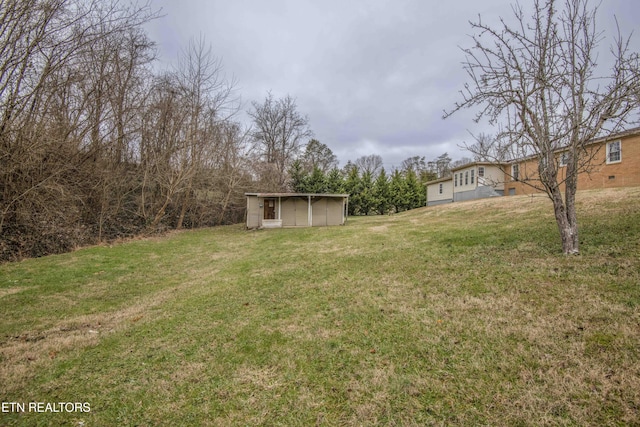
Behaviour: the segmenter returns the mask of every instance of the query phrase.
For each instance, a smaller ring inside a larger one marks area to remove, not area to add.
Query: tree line
[[[424,204],[424,181],[442,173],[443,160],[425,163],[423,158],[412,158],[388,176],[378,155],[366,156],[337,170],[338,160],[328,147],[313,138],[308,118],[299,112],[293,97],[276,98],[269,92],[262,102],[252,102],[248,112],[252,125],[245,125],[236,118],[241,106],[234,81],[226,78],[222,64],[203,39],[192,40],[181,52],[174,67],[157,71],[155,45],[142,26],[160,15],[147,4],[139,5],[117,0],[12,0],[0,2],[0,234],[0,261],[64,252],[83,245],[172,229],[190,228],[243,222],[245,213],[245,192],[263,191],[343,192],[351,194],[350,214],[368,214],[407,210]]]
[[[363,156],[354,162],[348,161],[344,168],[338,169],[333,163],[325,161],[325,157],[308,154],[319,146],[328,156],[332,155],[328,147],[316,140],[311,140],[303,156],[299,159],[294,161],[289,171],[291,191],[302,193],[325,193],[350,194],[348,215],[364,215],[397,213],[426,205],[426,182],[449,175],[452,164],[447,152],[431,162],[426,162],[424,157],[416,156],[404,160],[399,168],[395,168],[389,175],[382,165],[382,158],[377,155]],[[316,163],[316,159],[320,159],[320,164]]]
[[[232,119],[238,107],[231,82],[225,79],[220,62],[202,40],[194,40],[182,52],[176,66],[167,71],[154,71],[155,48],[142,26],[159,15],[147,5],[137,6],[125,2],[97,0],[11,0],[0,2],[0,227],[0,261],[67,251],[79,245],[172,228],[194,227],[238,222],[243,218],[244,201],[242,194],[251,181],[248,131]]]

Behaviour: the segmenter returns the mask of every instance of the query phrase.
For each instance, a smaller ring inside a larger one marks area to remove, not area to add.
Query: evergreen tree
[[[358,168],[351,164],[352,167],[349,168],[344,188],[346,193],[350,195],[349,202],[348,210],[348,214],[354,216],[360,209],[360,195],[362,187],[360,178]]]
[[[343,176],[339,169],[334,167],[327,176],[327,192],[332,193],[339,194],[345,192],[345,184]]]
[[[403,175],[400,171],[396,169],[393,173],[391,177],[390,186],[390,191],[391,195],[390,202],[391,206],[393,207],[395,212],[401,212],[407,209],[410,204],[410,198],[408,194],[408,190],[407,186],[406,181]]]
[[[405,181],[407,193],[407,209],[412,209],[424,206],[426,199],[426,190],[422,184],[418,180],[415,172],[410,168],[405,175]]]
[[[369,215],[376,207],[376,201],[374,195],[374,185],[372,176],[372,172],[367,170],[362,174],[361,181],[361,185],[359,205],[360,213],[365,215]]]
[[[306,192],[319,194],[320,193],[328,193],[328,188],[327,181],[324,173],[319,167],[315,166],[311,175],[307,178],[306,183]]]
[[[290,182],[289,186],[293,192],[299,193],[303,193],[307,192],[307,174],[304,170],[301,160],[295,160],[289,169]]]
[[[374,184],[373,193],[375,202],[374,207],[378,214],[382,215],[388,212],[390,208],[391,204],[391,190],[389,181],[385,170],[383,166]]]

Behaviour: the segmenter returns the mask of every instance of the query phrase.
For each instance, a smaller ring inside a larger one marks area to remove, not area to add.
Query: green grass
[[[185,425],[640,425],[640,188],[580,193],[578,197],[582,246],[581,256],[563,257],[549,201],[542,197],[508,197],[420,209],[397,215],[350,219],[345,227],[246,231],[241,225],[176,233],[164,237],[82,249],[73,253],[0,265],[0,402],[89,402],[90,413],[0,413],[0,425]]]

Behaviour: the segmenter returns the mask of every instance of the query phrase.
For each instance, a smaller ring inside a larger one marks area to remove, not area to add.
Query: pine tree
[[[353,166],[348,169],[348,174],[345,183],[345,192],[350,195],[348,211],[349,215],[355,215],[360,209],[360,195],[362,187],[359,172],[357,167]]]
[[[388,212],[391,205],[391,195],[390,184],[384,168],[383,166],[374,184],[373,193],[375,202],[374,203],[374,208],[378,214],[382,215]]]
[[[399,170],[395,170],[391,176],[390,187],[391,197],[390,202],[395,212],[401,212],[407,209],[410,203],[408,194],[408,190],[407,185],[405,179],[403,175]]]
[[[339,169],[333,168],[327,176],[327,191],[330,193],[339,194],[344,192],[345,183],[343,176]]]
[[[426,191],[422,184],[418,180],[415,172],[410,168],[405,175],[405,180],[407,191],[407,209],[412,209],[424,206],[426,201]]]
[[[293,192],[299,193],[303,193],[307,192],[307,174],[304,170],[303,166],[300,160],[295,160],[289,169],[290,181],[289,186]]]
[[[367,170],[362,175],[361,179],[360,204],[360,213],[365,215],[369,215],[375,208],[376,202],[374,195],[374,185],[372,177],[372,172]]]
[[[306,181],[306,192],[319,194],[320,193],[328,193],[328,187],[326,178],[323,172],[319,167],[315,166],[313,169],[313,171]]]

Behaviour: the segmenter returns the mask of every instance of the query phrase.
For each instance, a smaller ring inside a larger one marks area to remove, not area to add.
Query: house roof
[[[279,193],[275,192],[273,193],[245,193],[245,196],[268,197],[325,197],[342,198],[349,197],[349,194],[340,194],[318,193]]]
[[[503,162],[471,162],[451,169],[451,173],[472,166],[505,166],[523,162],[534,158],[537,156],[535,155],[528,156]],[[610,134],[605,136],[593,139],[587,142],[587,145],[595,144],[635,135],[640,134],[640,127],[636,127],[634,128]],[[425,185],[430,185],[452,180],[453,176],[450,176],[426,182]],[[555,150],[554,151],[559,153],[566,150],[566,146]]]
[[[457,171],[463,169],[475,166],[499,166],[504,165],[507,163],[499,162],[495,162],[480,161],[476,162],[471,162],[451,169],[451,172]]]
[[[453,178],[453,176],[447,176],[449,177],[445,177],[430,181],[427,182],[423,185],[431,185],[440,183],[448,181],[451,181]]]
[[[640,134],[640,127],[637,127],[630,129],[611,134],[588,141],[588,144],[594,144],[612,140],[624,137]]]
[[[631,129],[625,130],[619,132],[613,133],[587,141],[584,146],[589,146],[605,142],[614,141],[614,140],[630,136],[639,135],[640,133],[640,127],[636,127]],[[536,158],[537,157],[536,153],[531,155],[511,160],[502,164],[506,165],[519,164]],[[568,147],[560,147],[553,150],[554,153],[561,153],[567,151]]]
[[[481,162],[480,162],[471,162],[451,169],[451,172],[453,172],[474,166],[499,166],[506,165],[506,163]],[[449,174],[449,176],[430,181],[426,182],[425,185],[431,185],[440,183],[453,180],[453,176]]]

